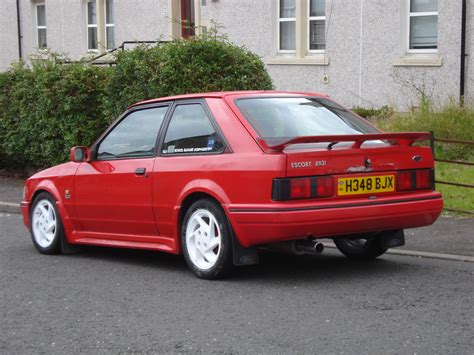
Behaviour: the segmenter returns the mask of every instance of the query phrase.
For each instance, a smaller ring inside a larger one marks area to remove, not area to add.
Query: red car
[[[39,172],[27,180],[22,210],[25,225],[30,229],[34,245],[41,253],[50,254],[68,251],[76,245],[92,245],[155,250],[184,255],[187,264],[201,278],[216,278],[225,274],[235,265],[253,264],[258,261],[258,248],[291,250],[299,254],[321,252],[320,238],[332,238],[340,251],[350,258],[372,258],[382,255],[388,248],[404,245],[403,229],[430,225],[438,218],[443,206],[441,194],[435,191],[432,149],[412,143],[430,139],[430,133],[383,133],[363,119],[321,94],[280,92],[224,92],[169,97],[146,101],[131,106],[91,147],[72,147],[70,162]]]

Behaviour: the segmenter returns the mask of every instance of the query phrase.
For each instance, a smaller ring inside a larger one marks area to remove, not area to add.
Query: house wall
[[[124,41],[143,40],[161,40],[168,39],[168,0],[121,0],[115,2],[115,29],[116,33],[115,40],[117,47]]]
[[[317,91],[326,93],[346,106],[377,107],[387,105],[403,110],[417,105],[420,92],[424,92],[440,105],[459,96],[461,20],[461,0],[439,0],[438,34],[439,52],[432,56],[441,62],[442,66],[406,66],[406,37],[408,0],[326,0],[327,46],[323,61],[318,64],[281,64],[281,56],[277,52],[277,0],[207,0],[206,5],[200,9],[201,0],[195,0],[202,24],[209,27],[211,19],[225,27],[218,32],[227,35],[230,41],[245,46],[262,57],[277,88],[281,90]],[[146,40],[169,39],[172,35],[169,20],[172,15],[171,4],[177,5],[177,0],[115,0],[115,42],[117,46],[126,40]],[[65,53],[74,60],[87,55],[87,44],[85,0],[46,0],[48,46],[54,51]],[[12,16],[0,16],[1,40],[0,69],[4,70],[18,55],[15,0],[1,0],[2,14],[8,13]],[[37,53],[34,0],[21,0],[21,10],[24,58]],[[467,60],[466,99],[474,102],[474,52]],[[474,1],[468,1],[468,53],[474,41]],[[328,75],[329,83],[322,83],[323,75]],[[326,60],[330,64],[322,65]]]
[[[467,36],[466,40],[467,46],[467,54],[469,54],[466,58],[466,88],[465,97],[468,104],[474,105],[474,1],[470,0],[470,5],[467,9]]]
[[[9,67],[10,63],[18,59],[19,54],[18,47],[18,37],[16,15],[16,0],[1,0],[0,5],[0,70],[4,70]]]
[[[439,40],[438,57],[443,61],[440,67],[410,66],[395,66],[393,62],[406,55],[404,37],[407,24],[405,1],[357,0],[349,1],[327,0],[326,11],[326,26],[329,26],[326,53],[330,65],[281,65],[269,64],[272,58],[277,57],[275,40],[277,28],[276,17],[276,1],[261,1],[257,2],[250,0],[228,0],[215,2],[207,2],[207,16],[222,24],[231,41],[244,45],[262,56],[277,88],[283,90],[314,91],[325,92],[346,106],[375,106],[390,105],[400,109],[407,109],[418,104],[418,94],[421,89],[437,103],[441,105],[452,99],[456,100],[459,95],[459,71],[461,20],[461,1],[439,0],[439,11],[438,26]],[[322,78],[325,73],[329,76],[329,84],[323,84]],[[474,68],[470,65],[470,78],[474,78],[472,72]],[[238,14],[252,14],[244,17]],[[473,91],[472,79],[469,84]],[[471,32],[474,25],[471,19]],[[471,3],[470,12],[474,8]]]

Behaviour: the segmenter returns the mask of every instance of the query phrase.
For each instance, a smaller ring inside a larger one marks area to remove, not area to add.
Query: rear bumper
[[[358,233],[419,227],[432,224],[439,216],[443,207],[443,201],[440,193],[436,192],[425,193],[401,197],[400,196],[369,201],[360,199],[347,203],[322,203],[318,205],[298,204],[286,205],[282,204],[262,205],[227,205],[227,213],[239,241],[245,247],[287,240],[304,238],[308,236],[314,236],[319,238]]]

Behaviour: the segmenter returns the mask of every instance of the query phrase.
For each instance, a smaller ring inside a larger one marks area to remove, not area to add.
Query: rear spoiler
[[[414,142],[419,141],[433,140],[433,134],[430,132],[410,132],[408,133],[382,133],[368,134],[346,135],[332,135],[310,136],[305,136],[293,138],[281,138],[276,139],[272,138],[267,139],[257,138],[257,140],[264,150],[268,152],[282,152],[287,147],[294,144],[315,143],[328,143],[328,150],[331,150],[331,146],[339,142],[355,142],[350,148],[360,148],[363,143],[367,141],[380,140],[390,141],[391,144],[403,146],[411,146]]]

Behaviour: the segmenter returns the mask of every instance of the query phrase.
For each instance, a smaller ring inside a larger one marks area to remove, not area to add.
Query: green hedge
[[[106,123],[102,116],[101,108],[103,105],[108,77],[108,71],[96,67],[80,64],[73,64],[65,66],[56,64],[52,61],[42,61],[34,64],[32,68],[20,65],[14,67],[9,72],[1,74],[2,80],[0,98],[0,104],[2,108],[0,115],[0,132],[1,150],[3,154],[2,165],[8,168],[20,169],[24,167],[39,168],[64,161],[71,146],[75,145],[90,144],[101,130],[105,129]]]
[[[242,90],[269,90],[273,88],[272,81],[259,57],[243,48],[232,45],[222,41],[214,40],[196,40],[194,41],[175,41],[155,48],[139,47],[132,51],[121,52],[117,56],[117,63],[114,74],[111,78],[108,92],[111,104],[122,102],[128,105],[143,99],[189,93]],[[120,113],[123,107],[111,106],[110,113],[115,116]]]
[[[57,64],[55,59],[35,61],[30,67],[20,63],[13,66],[6,72],[0,74],[0,169],[10,169],[41,168],[66,161],[70,147],[77,145],[90,145],[113,120],[130,105],[141,100],[172,95],[189,93],[232,90],[272,90],[272,82],[259,57],[245,49],[223,41],[209,40],[174,41],[155,48],[140,46],[133,50],[117,54],[117,65],[113,67],[98,67],[83,62],[71,64]]]

